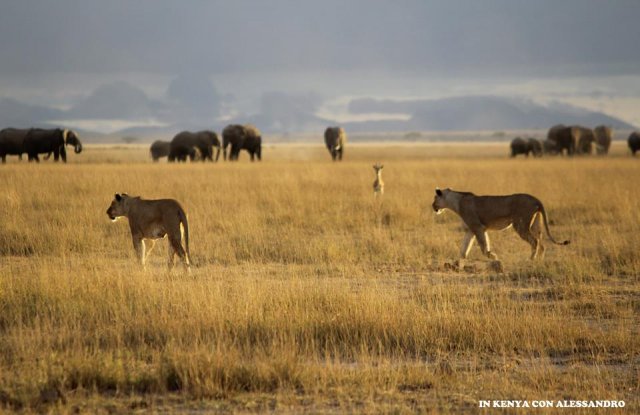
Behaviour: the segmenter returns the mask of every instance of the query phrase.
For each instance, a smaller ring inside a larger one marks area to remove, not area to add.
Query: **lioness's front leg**
[[[156,240],[152,239],[147,239],[143,241],[145,249],[145,253],[144,262],[146,263],[155,245]]]
[[[145,264],[145,249],[142,237],[138,236],[133,236],[132,234],[132,240],[134,249],[138,258],[138,259],[143,267]]]
[[[474,233],[469,230],[467,230],[464,237],[462,244],[460,253],[461,259],[466,259],[472,247],[475,240],[476,239]]]
[[[490,247],[490,243],[488,235],[486,231],[483,230],[475,232],[475,236],[479,244],[484,255],[491,259],[498,260],[497,255],[491,252]]]

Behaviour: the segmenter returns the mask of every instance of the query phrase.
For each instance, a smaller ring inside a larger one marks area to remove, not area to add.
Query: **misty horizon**
[[[107,133],[134,126],[192,125],[198,127],[234,120],[257,120],[280,132],[306,131],[326,122],[391,121],[411,118],[412,113],[355,113],[349,110],[351,101],[362,99],[407,101],[495,95],[508,100],[529,100],[546,108],[560,103],[613,117],[633,126],[640,126],[640,115],[635,110],[640,101],[640,57],[636,40],[640,31],[635,21],[640,12],[640,3],[620,0],[611,4],[595,1],[537,2],[511,1],[465,2],[421,1],[397,3],[378,1],[303,3],[287,1],[233,3],[229,2],[177,3],[167,1],[111,2],[107,3],[64,0],[59,2],[29,1],[6,4],[0,20],[0,33],[5,40],[0,46],[4,58],[0,63],[0,105],[4,110],[2,123],[30,123],[63,122]]]

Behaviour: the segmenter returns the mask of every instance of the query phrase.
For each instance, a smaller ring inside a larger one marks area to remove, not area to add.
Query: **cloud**
[[[205,75],[189,74],[191,75],[180,75],[172,80],[167,90],[167,98],[173,103],[183,107],[188,111],[198,116],[207,117],[211,119],[216,117],[220,114],[221,104],[221,98],[210,79]]]
[[[360,70],[418,71],[422,73],[490,75],[494,76],[543,74],[555,76],[559,74],[637,73],[640,62],[636,41],[640,36],[640,26],[636,21],[640,11],[640,2],[629,0],[606,2],[595,0],[537,0],[496,0],[457,2],[445,0],[410,0],[399,3],[375,0],[304,2],[286,0],[229,2],[215,1],[182,3],[169,0],[82,2],[76,0],[40,1],[4,3],[0,21],[0,56],[12,58],[0,60],[0,73],[68,71],[96,73],[132,71],[175,74],[197,68],[204,73],[263,72],[267,71]]]
[[[327,121],[316,116],[316,112],[325,100],[318,94],[313,92],[288,94],[284,92],[274,91],[262,93],[260,100],[260,113],[253,118],[267,131],[296,132],[318,129],[320,125],[324,125]]]
[[[86,119],[127,120],[135,120],[146,119],[155,117],[158,108],[160,104],[149,99],[144,91],[126,82],[116,82],[100,86],[89,95],[78,102],[69,110],[66,116],[72,119]]]
[[[46,125],[48,121],[60,119],[65,112],[44,106],[34,105],[29,105],[12,98],[4,98],[0,100],[0,124],[3,128],[7,127],[26,128],[34,126],[42,126]]]

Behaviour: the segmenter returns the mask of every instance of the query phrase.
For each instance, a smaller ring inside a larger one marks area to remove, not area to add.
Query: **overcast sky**
[[[401,97],[408,94],[429,95],[430,90],[462,94],[502,90],[512,94],[547,93],[566,78],[573,90],[588,89],[587,93],[626,94],[625,100],[640,97],[640,87],[623,88],[624,80],[636,80],[640,73],[640,0],[508,0],[380,1],[374,0],[270,1],[70,0],[3,0],[0,23],[0,97],[72,106],[101,86],[116,81],[129,81],[153,97],[165,96],[172,80],[209,77],[218,97],[226,97],[239,108],[258,108],[262,94],[273,92],[318,93],[333,96]]]

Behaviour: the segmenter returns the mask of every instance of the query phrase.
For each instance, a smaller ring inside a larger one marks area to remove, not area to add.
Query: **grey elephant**
[[[169,156],[170,150],[170,141],[156,140],[151,144],[150,149],[150,153],[153,160],[155,162],[159,161],[160,158]]]
[[[568,155],[573,155],[576,151],[576,146],[580,133],[579,129],[569,126],[559,124],[550,128],[547,135],[547,140],[553,141],[555,143],[555,147],[558,154],[564,154],[565,149]]]
[[[515,157],[520,154],[524,154],[527,158],[531,153],[534,157],[538,157],[542,155],[542,145],[537,139],[533,138],[524,139],[520,137],[516,137],[510,144],[511,153],[511,157]]]
[[[594,132],[592,129],[577,125],[572,127],[577,131],[577,154],[592,154],[593,150],[593,145],[596,140],[595,137]]]
[[[6,155],[17,155],[21,161],[24,151],[24,139],[30,129],[7,128],[0,131],[0,156],[2,160],[2,163],[6,163]]]
[[[528,144],[531,152],[534,157],[541,157],[543,154],[543,144],[541,140],[531,137],[527,139]]]
[[[542,143],[543,153],[549,155],[557,155],[558,153],[557,143],[553,140],[545,139]]]
[[[632,153],[633,156],[635,156],[637,151],[640,151],[640,132],[636,131],[633,131],[628,138],[628,144],[629,148]]]
[[[596,153],[599,155],[607,155],[612,141],[613,132],[611,127],[602,125],[595,127],[594,131],[596,148]]]
[[[253,162],[257,156],[258,161],[261,161],[261,151],[262,139],[260,131],[255,126],[247,124],[246,125],[230,124],[222,131],[223,143],[223,151],[224,159],[227,160],[227,147],[231,145],[229,159],[231,161],[238,160],[239,152],[244,149],[250,154],[250,159]]]
[[[221,145],[218,136],[215,132],[207,130],[196,132],[183,131],[177,134],[171,141],[168,157],[168,162],[179,161],[185,161],[188,156],[191,161],[195,160],[196,154],[199,153],[202,161],[208,160],[213,162],[213,148],[217,149],[215,160],[216,162],[219,157]]]
[[[342,160],[345,145],[347,141],[347,136],[343,128],[337,126],[333,127],[329,127],[325,130],[324,137],[326,146],[331,155],[333,161]]]
[[[70,145],[74,146],[74,153],[79,154],[82,150],[82,145],[77,135],[74,131],[66,129],[44,129],[34,128],[29,130],[24,139],[24,152],[28,154],[29,162],[33,161],[40,162],[38,154],[48,154],[53,153],[56,163],[61,158],[63,162],[67,162],[65,146]]]

